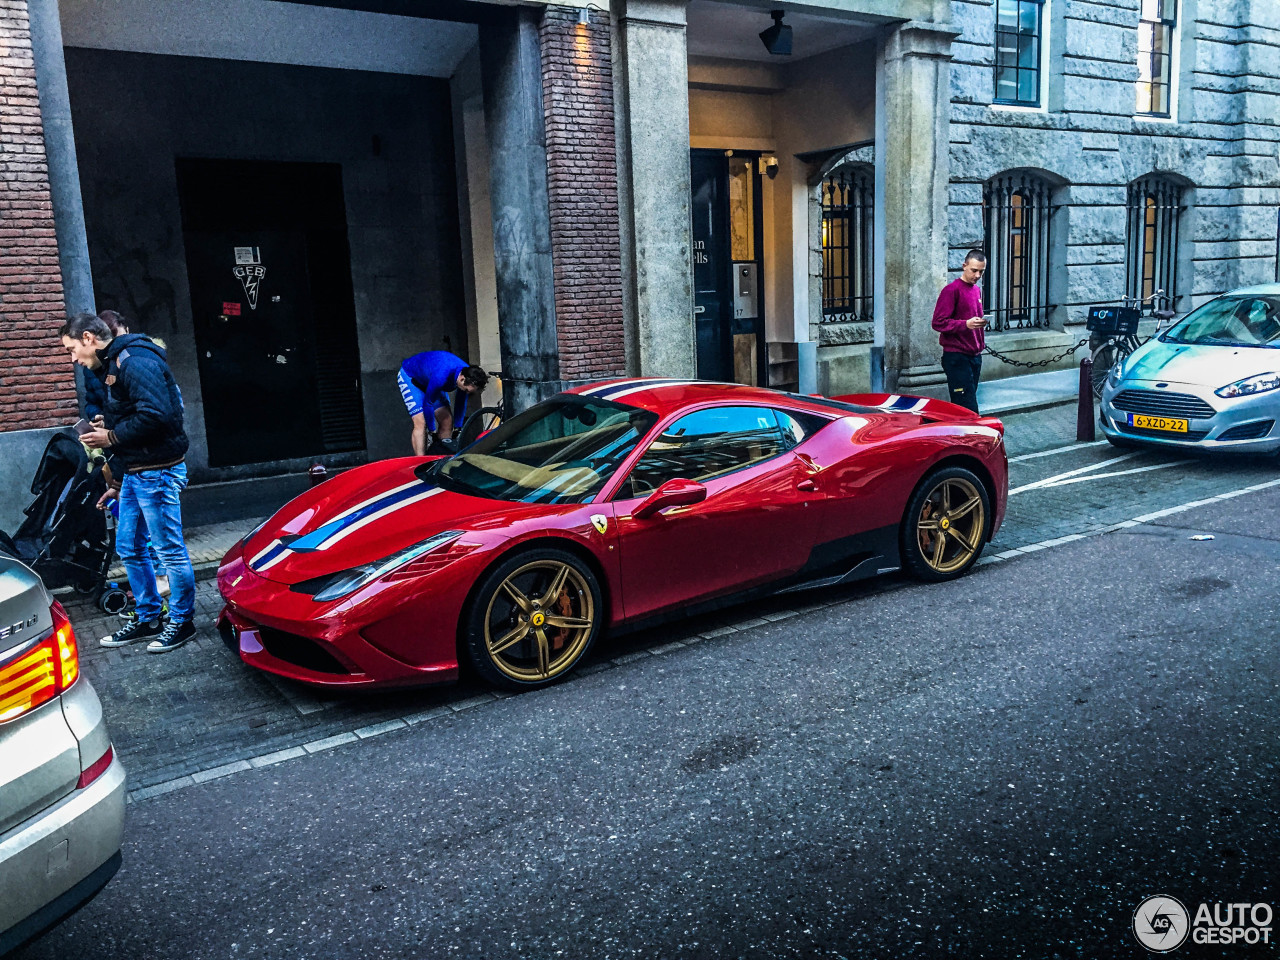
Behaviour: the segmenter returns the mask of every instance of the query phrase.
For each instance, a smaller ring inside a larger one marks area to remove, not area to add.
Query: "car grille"
[[[1263,420],[1237,425],[1223,432],[1217,439],[1225,441],[1230,440],[1245,440],[1258,439],[1267,435],[1274,425],[1274,420]]]
[[[1122,421],[1117,421],[1116,425],[1121,432],[1128,435],[1143,437],[1151,437],[1182,442],[1203,440],[1210,431],[1206,429],[1196,430],[1190,430],[1184,433],[1159,430],[1153,430],[1134,427]]]
[[[1112,405],[1119,409],[1135,413],[1169,417],[1193,419],[1210,419],[1216,414],[1215,409],[1202,399],[1193,395],[1152,390],[1126,389],[1119,393],[1112,401]]]

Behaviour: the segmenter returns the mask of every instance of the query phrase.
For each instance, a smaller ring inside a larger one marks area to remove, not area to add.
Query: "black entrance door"
[[[693,149],[691,159],[696,356],[698,378],[756,385],[763,382],[765,359],[761,245],[762,221],[761,186],[756,170],[756,155]]]
[[[210,466],[227,466],[297,458],[361,449],[365,446],[356,331],[340,167],[336,165],[179,159],[177,169]]]

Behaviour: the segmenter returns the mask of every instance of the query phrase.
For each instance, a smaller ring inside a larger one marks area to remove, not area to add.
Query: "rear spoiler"
[[[888,412],[915,413],[930,421],[970,421],[996,429],[1003,435],[1004,425],[998,418],[981,416],[964,407],[945,400],[909,395],[879,393],[847,395],[830,398],[840,402],[875,408]]]

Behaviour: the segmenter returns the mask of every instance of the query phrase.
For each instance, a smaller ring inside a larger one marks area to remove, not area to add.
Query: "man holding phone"
[[[979,283],[987,265],[986,257],[980,250],[972,249],[965,256],[960,277],[945,286],[940,293],[932,319],[933,329],[938,332],[943,353],[942,366],[947,378],[950,401],[978,413],[977,394],[987,322],[983,314],[982,292]]]
[[[60,329],[61,342],[74,362],[103,375],[106,400],[104,420],[91,423],[80,439],[87,447],[111,451],[113,470],[119,473],[97,505],[101,508],[118,495],[120,507],[116,546],[137,602],[137,619],[99,642],[107,648],[149,640],[148,653],[163,653],[176,649],[195,636],[194,615],[195,584],[190,558],[183,539],[180,494],[187,484],[185,457],[189,442],[184,431],[182,401],[163,349],[142,334],[114,335],[111,327],[95,314],[85,313],[72,318]],[[148,534],[171,577],[173,601],[168,622],[164,623],[156,578],[147,548]]]

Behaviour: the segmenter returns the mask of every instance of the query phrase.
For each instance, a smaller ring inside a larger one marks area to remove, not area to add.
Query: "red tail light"
[[[59,603],[55,601],[51,608],[54,629],[26,654],[0,668],[0,723],[15,719],[53,699],[66,690],[79,678],[78,652],[74,632],[68,617]]]
[[[77,789],[82,789],[86,787],[103,774],[109,767],[113,759],[113,748],[109,745],[106,752],[96,761],[81,773],[77,783]]]

